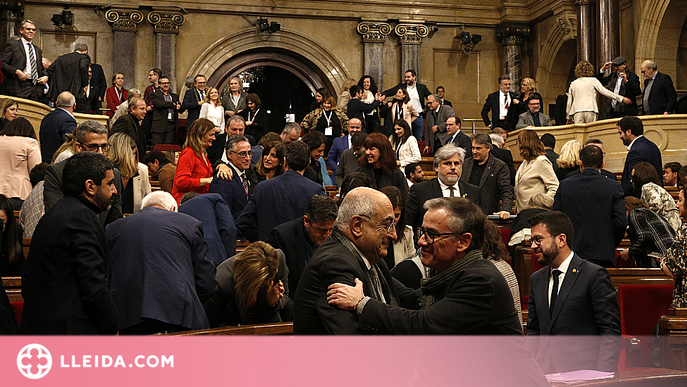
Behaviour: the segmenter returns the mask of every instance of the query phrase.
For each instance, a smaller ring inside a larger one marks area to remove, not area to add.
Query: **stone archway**
[[[642,11],[642,17],[637,36],[636,49],[635,68],[639,69],[642,62],[646,60],[654,60],[658,65],[660,71],[672,75],[677,74],[677,57],[682,27],[687,17],[687,9],[683,1],[659,0],[649,0]]]
[[[576,57],[576,15],[571,11],[563,11],[556,14],[556,23],[546,36],[539,55],[538,66],[535,79],[539,90],[545,100],[545,105],[555,103],[558,95],[566,92],[570,68],[569,63],[573,65]]]
[[[217,85],[220,90],[226,85],[230,76],[235,75],[249,68],[259,66],[273,66],[282,68],[291,72],[303,81],[314,93],[317,88],[322,87],[327,88],[333,95],[337,95],[345,79],[349,77],[349,73],[345,66],[339,61],[329,49],[307,36],[292,30],[284,29],[268,37],[258,35],[254,28],[246,28],[219,40],[214,43],[201,54],[188,71],[186,76],[193,76],[197,74],[205,74],[208,79],[208,84]],[[183,86],[181,93],[186,90]]]

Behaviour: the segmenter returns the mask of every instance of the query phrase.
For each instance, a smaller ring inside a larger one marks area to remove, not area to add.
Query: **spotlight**
[[[275,21],[271,22],[269,30],[272,34],[273,33],[280,31],[280,24],[277,22],[273,22]]]
[[[480,42],[481,42],[482,38],[481,35],[477,34],[473,34],[471,40],[472,44],[476,45],[477,44]]]
[[[470,44],[471,38],[470,34],[468,32],[463,31],[457,36],[462,45]]]
[[[269,21],[266,19],[262,19],[262,18],[257,20],[256,26],[259,32],[265,32],[269,30],[270,28]]]
[[[458,40],[461,49],[466,55],[472,52],[476,44],[477,44],[482,40],[482,36],[478,34],[471,34],[465,30],[465,25],[460,26],[461,32],[454,38]]]
[[[51,20],[55,26],[59,28],[64,29],[65,26],[69,26],[73,25],[73,13],[65,8],[60,14],[53,14]]]

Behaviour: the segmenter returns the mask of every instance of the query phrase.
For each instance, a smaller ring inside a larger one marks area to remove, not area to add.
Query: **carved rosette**
[[[137,28],[137,25],[143,21],[143,14],[137,10],[131,10],[111,9],[106,12],[105,17],[107,21],[111,24],[113,31],[117,31],[136,32]]]
[[[392,32],[392,28],[391,25],[385,22],[374,22],[364,21],[359,23],[357,27],[357,32],[362,35],[363,43],[382,43],[386,40],[386,36]]]
[[[152,24],[154,28],[154,32],[159,33],[173,33],[177,34],[179,31],[179,27],[185,22],[184,17],[182,14],[174,12],[158,11],[151,11],[147,16],[148,22]]]
[[[421,44],[424,37],[428,36],[429,30],[426,25],[421,24],[417,24],[401,23],[395,26],[395,33],[400,39],[400,44]]]
[[[505,46],[520,46],[524,44],[525,40],[529,34],[530,30],[528,25],[512,24],[502,24],[497,27],[497,36],[501,42]]]

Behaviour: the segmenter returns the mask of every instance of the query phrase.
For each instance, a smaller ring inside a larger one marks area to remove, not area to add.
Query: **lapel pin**
[[[577,269],[572,269],[574,270],[571,272],[576,273],[579,271]]]

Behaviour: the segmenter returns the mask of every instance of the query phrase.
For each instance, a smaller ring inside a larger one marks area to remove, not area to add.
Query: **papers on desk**
[[[562,373],[549,374],[545,376],[549,382],[560,382],[573,384],[580,381],[591,380],[605,379],[614,377],[615,373],[613,372],[605,372],[593,370],[577,370],[579,371],[574,371]]]

